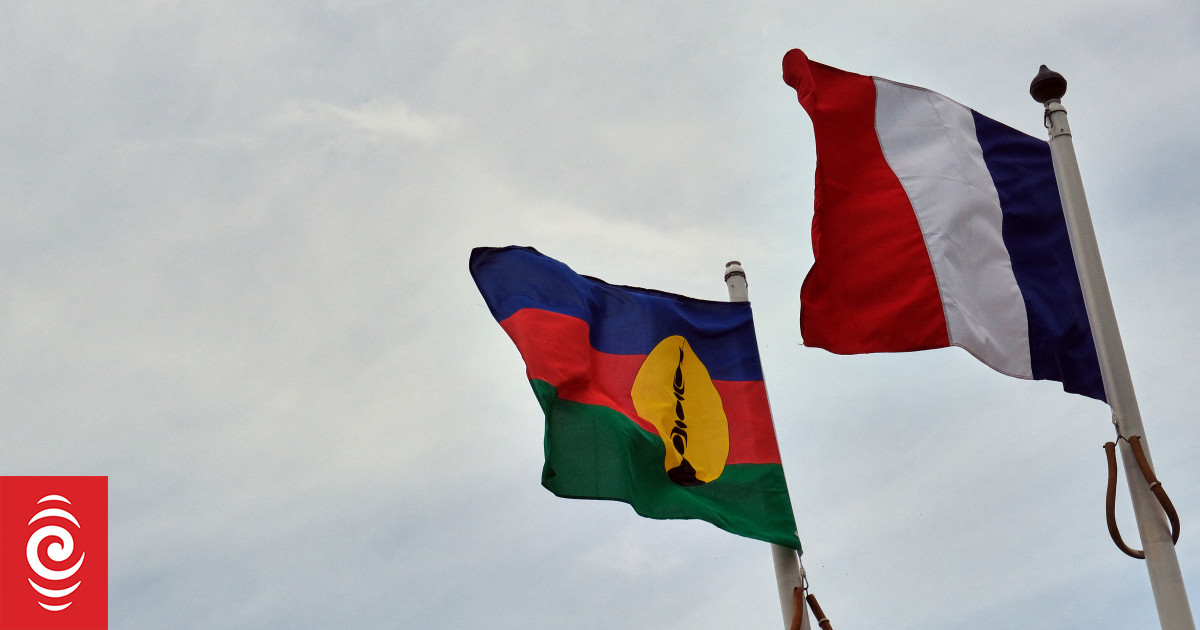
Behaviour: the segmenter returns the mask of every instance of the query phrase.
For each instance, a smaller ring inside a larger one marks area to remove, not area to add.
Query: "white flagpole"
[[[1066,79],[1043,65],[1030,86],[1030,95],[1044,106],[1054,169],[1102,373],[1105,391],[1119,437],[1140,436],[1146,459],[1152,462],[1096,239],[1085,196],[1065,109],[1060,101],[1066,90]],[[1148,572],[1162,630],[1195,630],[1194,624],[1167,518],[1143,477],[1127,440],[1118,440]]]
[[[789,630],[794,614],[794,606],[793,589],[803,585],[798,553],[793,549],[772,543],[772,554],[785,630]],[[748,302],[748,288],[745,272],[738,261],[732,261],[726,264],[725,278],[731,302]]]

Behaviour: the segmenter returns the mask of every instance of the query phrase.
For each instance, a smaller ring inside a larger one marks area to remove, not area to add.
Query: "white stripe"
[[[60,598],[69,595],[77,589],[81,584],[81,580],[76,582],[75,584],[65,589],[51,589],[45,588],[34,582],[31,578],[27,578],[30,585],[38,592],[47,597],[54,598]]]
[[[876,78],[876,130],[885,158],[907,192],[923,233],[941,295],[951,341],[1002,373],[1031,379],[1027,314],[1001,234],[1002,215],[997,192],[985,165],[970,109],[931,91]]]

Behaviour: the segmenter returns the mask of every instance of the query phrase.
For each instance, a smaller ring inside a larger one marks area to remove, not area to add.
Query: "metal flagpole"
[[[1102,373],[1106,396],[1112,410],[1118,436],[1118,441],[1161,627],[1165,630],[1191,630],[1195,628],[1167,518],[1143,477],[1128,441],[1131,436],[1140,436],[1146,459],[1151,458],[1096,239],[1087,204],[1065,109],[1060,101],[1066,90],[1066,79],[1043,65],[1030,86],[1030,95],[1045,106],[1045,117],[1054,169]]]
[[[772,543],[772,554],[785,630],[789,630],[794,614],[794,603],[793,588],[802,586],[802,576],[798,553],[793,549]],[[748,302],[748,287],[745,273],[739,261],[732,261],[726,264],[725,276],[730,302]]]

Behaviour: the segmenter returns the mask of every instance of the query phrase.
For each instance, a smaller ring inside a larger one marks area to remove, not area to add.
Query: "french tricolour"
[[[792,50],[783,59],[783,77],[813,121],[817,160],[812,243],[816,260],[802,287],[801,326],[805,344],[838,353],[897,352],[958,345],[1001,373],[1023,378],[1059,380],[1066,391],[1106,399],[1047,143],[1005,126],[935,92],[878,78],[851,73],[810,61],[801,50]]]

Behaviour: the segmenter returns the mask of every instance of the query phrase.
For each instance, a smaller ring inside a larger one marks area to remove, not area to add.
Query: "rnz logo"
[[[47,611],[56,612],[65,610],[72,604],[71,595],[82,585],[82,580],[76,578],[85,560],[86,551],[77,549],[75,542],[81,524],[72,513],[70,500],[60,495],[50,494],[38,500],[39,511],[29,520],[29,525],[36,527],[26,544],[26,559],[33,574],[28,579],[29,584],[38,594],[37,603]]]
[[[108,625],[108,478],[101,476],[0,476],[0,630],[105,630]]]

